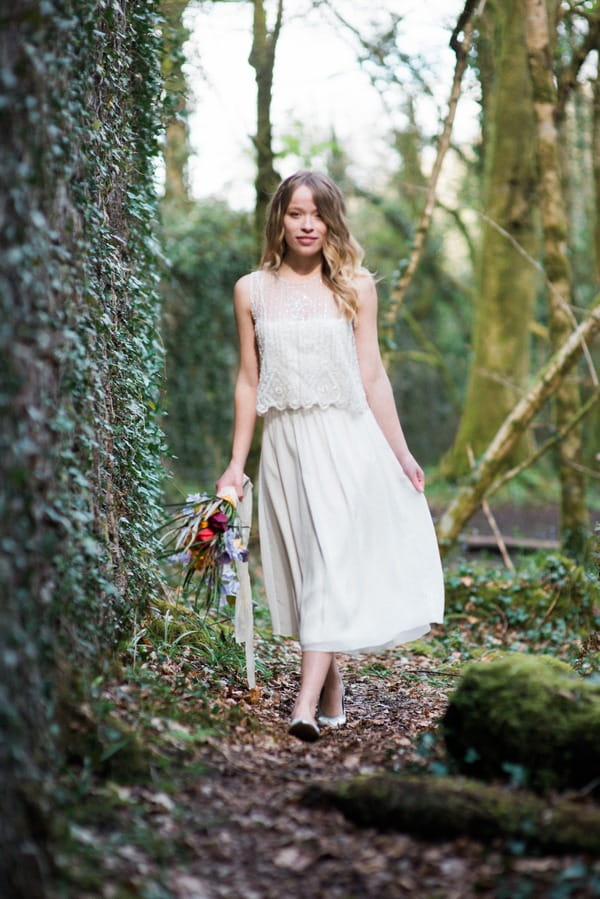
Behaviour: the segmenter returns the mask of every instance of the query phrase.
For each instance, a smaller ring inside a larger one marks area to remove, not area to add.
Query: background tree
[[[534,129],[531,86],[524,37],[521,0],[491,1],[478,21],[477,60],[482,92],[483,176],[481,205],[485,212],[475,273],[473,349],[465,400],[458,430],[453,446],[444,461],[444,475],[454,478],[469,471],[468,446],[476,456],[483,450],[526,386],[529,373],[529,328],[534,306],[538,276],[532,260],[537,254]],[[522,441],[514,447],[513,456],[523,452],[526,448]]]
[[[189,4],[189,0],[161,0],[161,8],[164,18],[162,25],[164,51],[162,59],[162,71],[166,95],[169,106],[166,116],[166,126],[163,155],[165,164],[165,174],[164,203],[174,203],[184,207],[189,199],[189,189],[187,171],[187,165],[190,153],[187,99],[188,90],[183,67],[185,62],[184,45],[189,36],[189,31],[183,22],[183,15]]]
[[[566,341],[573,328],[571,273],[567,252],[568,222],[563,195],[559,165],[558,131],[556,126],[557,102],[551,35],[556,33],[556,18],[558,7],[556,0],[524,0],[525,36],[533,87],[533,98],[537,124],[536,148],[539,171],[539,194],[544,246],[544,260],[548,291],[551,342],[555,352]],[[589,530],[589,519],[585,498],[585,479],[582,469],[582,430],[580,424],[563,437],[558,447],[558,464],[561,487],[561,535],[566,548],[578,556],[582,553]],[[557,389],[555,401],[555,422],[558,430],[562,430],[580,409],[580,395],[578,381],[572,378],[563,381]]]
[[[277,0],[276,17],[272,30],[268,28],[265,0],[253,0],[253,36],[252,47],[249,58],[250,65],[254,68],[257,87],[257,129],[253,140],[256,152],[257,165],[255,183],[256,196],[255,217],[255,234],[256,244],[259,251],[262,243],[267,205],[280,179],[274,167],[274,155],[271,116],[271,106],[276,48],[281,29],[283,16],[283,0]]]

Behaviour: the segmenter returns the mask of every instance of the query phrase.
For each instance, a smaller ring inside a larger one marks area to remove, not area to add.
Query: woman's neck
[[[283,276],[289,275],[290,277],[299,279],[313,276],[320,272],[322,268],[322,257],[320,254],[316,257],[303,258],[290,254],[286,254],[279,269],[279,273]]]

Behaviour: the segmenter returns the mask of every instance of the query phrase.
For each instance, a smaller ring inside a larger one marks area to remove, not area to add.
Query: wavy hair
[[[272,198],[268,208],[263,255],[260,264],[261,268],[277,272],[285,258],[286,246],[284,235],[284,217],[294,192],[300,185],[310,188],[316,208],[327,227],[323,248],[323,259],[322,270],[323,280],[332,292],[343,314],[350,320],[354,320],[358,307],[358,294],[354,283],[357,276],[367,271],[362,266],[363,250],[350,232],[346,220],[345,202],[341,191],[331,179],[322,173],[307,171],[299,171],[282,181]]]

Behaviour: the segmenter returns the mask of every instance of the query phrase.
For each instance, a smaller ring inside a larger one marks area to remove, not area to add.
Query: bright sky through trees
[[[285,134],[300,138],[303,151],[331,137],[332,130],[355,166],[354,175],[367,184],[392,162],[385,139],[391,124],[402,124],[402,103],[406,96],[400,84],[385,89],[383,102],[358,63],[358,42],[346,28],[323,10],[309,10],[309,0],[286,0],[286,15],[277,51],[273,101],[275,148],[280,151]],[[189,77],[192,87],[191,139],[194,156],[190,165],[191,185],[194,196],[220,195],[236,206],[252,208],[254,167],[251,135],[255,128],[255,76],[247,61],[251,45],[252,5],[248,2],[227,2],[191,7],[186,20],[193,34],[187,47]],[[438,132],[437,117],[445,108],[455,58],[447,43],[463,6],[462,0],[427,0],[426,4],[409,0],[387,0],[380,11],[362,0],[333,0],[336,10],[364,35],[372,34],[371,21],[386,21],[388,11],[402,15],[399,49],[417,63],[419,58],[424,68],[424,78],[433,93],[433,99],[420,90],[416,103],[418,121],[431,135]],[[456,132],[468,138],[475,132],[473,105],[466,96],[460,103]],[[278,160],[279,173],[284,176],[303,163],[296,155]],[[408,78],[408,72],[397,70],[401,79]]]

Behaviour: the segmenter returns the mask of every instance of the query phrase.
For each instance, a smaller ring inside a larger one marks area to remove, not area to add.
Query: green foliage
[[[4,15],[0,43],[0,129],[4,139],[0,167],[0,271],[0,416],[0,591],[4,599],[0,617],[0,701],[3,731],[8,735],[0,751],[0,776],[13,787],[2,790],[2,878],[10,894],[39,895],[33,879],[44,874],[44,864],[19,866],[19,858],[32,830],[40,834],[44,803],[51,803],[52,773],[60,762],[59,732],[78,691],[101,667],[121,636],[130,629],[137,610],[160,588],[152,534],[157,520],[163,441],[156,419],[161,352],[158,336],[157,247],[153,236],[155,208],[153,159],[157,150],[161,92],[157,3],[122,5],[93,0],[39,0]]]
[[[505,569],[462,565],[446,574],[446,621],[468,627],[472,655],[474,647],[524,649],[527,645],[533,653],[543,649],[575,662],[581,653],[581,642],[591,633],[600,629],[600,584],[596,572],[578,565],[569,558],[556,555],[544,555],[533,559],[513,575]]]
[[[469,339],[470,314],[468,293],[452,279],[443,250],[442,235],[434,223],[429,234],[426,249],[396,324],[393,340],[395,350],[389,372],[402,422],[410,447],[422,464],[435,466],[452,441],[460,403],[459,399],[466,379],[467,367],[466,343]],[[378,292],[382,309],[386,307],[392,290],[408,260],[413,238],[412,230],[420,210],[421,193],[408,190],[403,177],[414,179],[414,174],[401,172],[387,187],[382,196],[367,195],[359,201],[352,198],[350,204],[352,228],[366,251],[365,263],[378,279]]]
[[[165,407],[168,413],[165,427],[170,449],[175,458],[173,465],[177,480],[201,489],[209,489],[228,460],[233,422],[233,387],[237,371],[238,349],[232,302],[232,289],[237,279],[255,266],[252,224],[249,215],[231,212],[223,203],[197,205],[183,211],[171,208],[164,211],[163,228],[165,250],[169,261],[169,270],[163,282],[165,301],[163,332],[167,358]]]
[[[129,652],[133,666],[156,659],[171,660],[192,659],[198,669],[202,668],[202,678],[207,690],[211,682],[224,678],[244,684],[246,677],[244,647],[235,640],[233,623],[234,615],[233,605],[220,611],[213,610],[208,613],[199,608],[177,601],[158,600],[153,602],[142,622],[142,626],[130,643]],[[255,661],[258,678],[262,683],[271,680],[276,662],[277,642],[273,637],[269,625],[264,625],[265,610],[257,609],[255,616]]]
[[[444,677],[458,677],[468,661],[489,660],[506,651],[551,655],[566,662],[582,675],[595,677],[600,670],[600,580],[596,569],[579,566],[566,556],[541,554],[520,560],[516,574],[512,574],[504,567],[493,567],[489,561],[458,562],[445,570],[446,606],[444,624],[433,628],[427,640],[412,642],[411,653],[437,660],[436,673]]]

